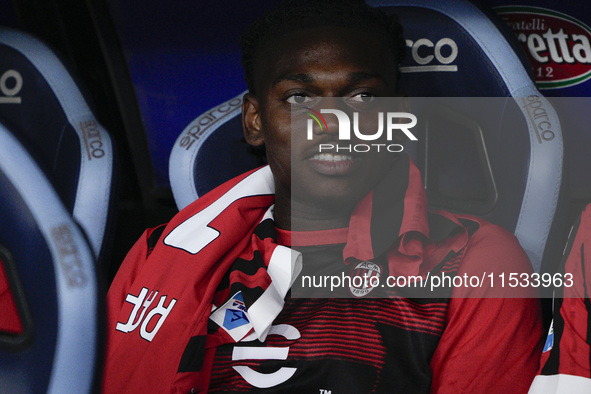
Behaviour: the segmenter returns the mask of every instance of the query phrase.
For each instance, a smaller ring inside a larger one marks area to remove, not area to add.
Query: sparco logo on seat
[[[410,50],[410,63],[399,68],[402,73],[431,72],[458,72],[458,66],[454,62],[458,56],[458,45],[452,38],[445,37],[435,41],[427,38],[422,38],[414,40],[406,39],[406,45]]]
[[[0,104],[20,104],[22,100],[20,96],[18,96],[22,88],[23,84],[23,79],[20,73],[12,68],[1,73],[0,78]]]

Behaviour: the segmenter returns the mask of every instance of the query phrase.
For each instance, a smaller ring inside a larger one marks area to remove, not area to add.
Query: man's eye
[[[297,104],[295,105],[303,104],[307,103],[311,101],[311,98],[303,94],[294,94],[290,96],[289,96],[286,101],[290,104]]]
[[[369,93],[360,93],[355,95],[350,98],[350,101],[360,103],[368,103],[374,100],[375,96]]]

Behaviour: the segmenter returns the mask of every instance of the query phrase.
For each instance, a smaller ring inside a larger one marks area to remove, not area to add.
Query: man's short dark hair
[[[295,31],[310,28],[326,26],[344,27],[376,32],[384,39],[387,47],[391,48],[397,65],[402,59],[405,48],[401,25],[395,15],[389,15],[378,9],[369,6],[361,0],[285,0],[275,9],[265,15],[251,25],[241,36],[240,43],[242,50],[242,63],[244,68],[246,84],[250,92],[256,94],[254,87],[254,65],[256,57],[261,49],[267,47],[272,40]]]

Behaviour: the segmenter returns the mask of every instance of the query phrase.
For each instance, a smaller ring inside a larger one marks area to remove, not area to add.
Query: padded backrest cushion
[[[90,392],[95,378],[99,320],[99,299],[93,254],[83,235],[63,205],[50,183],[29,154],[7,128],[0,123],[0,221],[0,253],[5,268],[11,272],[7,275],[24,329],[20,335],[0,331],[0,392]]]

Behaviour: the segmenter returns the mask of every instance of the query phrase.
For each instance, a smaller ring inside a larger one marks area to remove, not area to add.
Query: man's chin
[[[344,214],[351,214],[359,202],[367,193],[362,194],[357,191],[341,191],[336,187],[331,187],[328,185],[318,185],[315,189],[313,194],[308,194],[292,193],[292,208],[295,202],[301,202],[308,206],[315,208],[323,213],[330,214],[334,216],[340,216]]]

